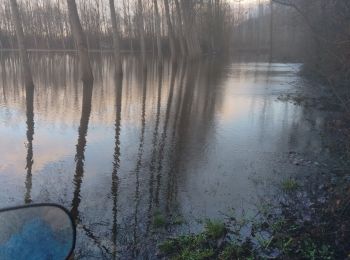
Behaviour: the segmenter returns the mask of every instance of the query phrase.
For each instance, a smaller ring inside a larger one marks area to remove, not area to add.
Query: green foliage
[[[315,242],[310,239],[308,239],[302,242],[301,251],[303,257],[307,259],[314,260],[320,259],[325,260],[329,260],[334,259],[334,256],[332,251],[328,245],[323,245],[319,247],[315,244]]]
[[[218,239],[224,236],[225,236],[226,232],[227,232],[225,224],[219,221],[215,221],[207,220],[205,224],[205,232],[208,237],[212,239]]]
[[[254,259],[254,251],[252,250],[252,246],[250,243],[246,242],[247,243],[240,244],[234,243],[230,243],[224,247],[222,251],[219,254],[217,258],[219,260],[228,260],[235,259],[239,260]]]
[[[220,260],[239,259],[289,259],[294,260],[305,259],[316,260],[346,259],[350,251],[348,239],[348,233],[344,233],[344,230],[349,230],[350,223],[349,219],[350,213],[348,199],[344,199],[344,193],[349,190],[349,182],[347,178],[329,184],[328,189],[317,189],[318,193],[311,192],[320,196],[320,191],[329,196],[321,202],[316,198],[309,196],[307,201],[291,192],[300,189],[304,194],[311,191],[303,190],[306,185],[300,186],[295,179],[289,179],[280,184],[286,192],[276,203],[264,204],[258,211],[257,215],[249,218],[244,216],[238,219],[234,216],[227,216],[227,222],[222,222],[215,220],[202,221],[205,229],[200,233],[177,237],[166,241],[159,247],[166,259],[216,259]],[[310,214],[312,220],[304,217],[304,213]],[[313,206],[312,210],[308,209],[311,201]],[[319,187],[318,184],[311,187]],[[331,189],[332,194],[328,193]]]
[[[176,241],[177,240],[175,240],[170,239],[165,241],[159,245],[159,250],[164,254],[168,255],[173,253],[176,252],[176,251],[178,247]]]
[[[172,224],[175,225],[181,225],[185,223],[185,219],[181,216],[177,216],[172,220]]]
[[[297,190],[299,186],[299,185],[295,179],[289,178],[291,179],[289,179],[282,181],[281,186],[284,191],[288,192],[292,192]]]
[[[199,260],[212,259],[213,255],[214,257],[214,253],[213,249],[202,249],[194,250],[194,251],[187,248],[181,252],[181,254],[173,258],[175,260]]]
[[[239,221],[228,229],[226,224],[218,221],[205,220],[205,227],[202,233],[183,236],[166,240],[159,247],[160,251],[168,258],[177,260],[188,259],[198,260],[207,259],[229,260],[232,259],[262,259],[269,258],[272,251],[274,255],[272,258],[281,259],[307,259],[314,260],[319,259],[328,260],[335,259],[334,253],[329,245],[324,245],[310,234],[306,226],[302,226],[294,221],[288,221],[281,215],[272,216],[271,214],[265,219],[245,221],[254,231],[250,237],[241,237],[237,231],[242,228]],[[234,239],[229,234],[235,233]]]
[[[166,218],[163,216],[161,212],[157,211],[154,213],[153,222],[153,227],[156,228],[162,228],[166,226],[167,224]]]

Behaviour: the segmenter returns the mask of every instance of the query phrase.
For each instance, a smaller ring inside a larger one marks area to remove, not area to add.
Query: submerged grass
[[[240,259],[290,259],[294,260],[305,259],[315,260],[350,259],[350,158],[349,154],[350,126],[350,120],[342,119],[342,127],[332,121],[328,122],[331,130],[336,132],[331,136],[335,136],[336,142],[332,138],[329,143],[334,145],[342,166],[339,168],[334,166],[330,168],[320,170],[319,175],[298,180],[291,178],[283,180],[279,185],[281,193],[273,198],[269,197],[259,205],[257,217],[252,218],[236,218],[230,214],[224,223],[212,220],[205,221],[203,231],[198,234],[191,234],[169,239],[158,245],[164,259],[192,259],[196,260],[213,259],[223,260]]]
[[[215,221],[207,220],[205,224],[205,233],[208,238],[213,239],[219,239],[225,236],[227,230],[225,224],[219,221],[213,220]]]
[[[278,204],[269,204],[260,211],[258,217],[239,219],[230,216],[224,223],[214,220],[208,220],[204,222],[204,230],[198,234],[191,234],[168,239],[158,246],[164,259],[192,259],[196,260],[215,259],[223,260],[236,259],[305,259],[316,260],[347,259],[350,255],[350,198],[339,201],[338,197],[341,191],[344,199],[344,189],[350,192],[350,184],[342,179],[326,188],[322,188],[325,192],[321,194],[319,189],[308,191],[294,179],[289,179],[280,183],[282,191],[293,191],[293,193],[286,192],[278,200]],[[310,193],[308,200],[301,199],[297,194]],[[341,188],[338,192],[334,192],[335,188]],[[312,198],[311,194],[319,195]],[[319,200],[320,196],[326,199]],[[327,180],[321,180],[323,183]]]
[[[165,216],[163,216],[163,215],[160,211],[156,211],[154,214],[153,221],[153,227],[156,228],[162,228],[166,226],[167,225],[167,221]]]
[[[174,226],[179,225],[181,225],[185,223],[185,219],[181,215],[177,215],[170,217],[166,217],[161,211],[157,210],[156,210],[153,215],[153,219],[152,224],[153,224],[153,228],[158,229],[164,228],[170,225]]]
[[[282,181],[281,186],[282,190],[286,192],[292,192],[297,190],[299,186],[296,180],[291,178],[289,179],[285,179],[287,180]]]
[[[239,259],[332,259],[336,259],[334,252],[329,244],[323,242],[316,237],[303,225],[296,227],[294,222],[284,220],[282,216],[281,219],[271,220],[269,223],[265,222],[249,222],[252,227],[251,236],[245,238],[231,232],[223,232],[220,226],[221,233],[213,233],[206,228],[202,233],[178,237],[169,239],[159,245],[160,252],[168,259],[191,259],[195,260],[216,259],[222,260]],[[228,226],[224,225],[224,229],[229,230]]]

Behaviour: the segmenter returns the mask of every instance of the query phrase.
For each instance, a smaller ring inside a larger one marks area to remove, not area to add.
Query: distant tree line
[[[79,15],[89,49],[113,49],[113,24],[118,26],[118,34],[120,38],[120,49],[126,51],[140,51],[144,47],[145,51],[151,51],[162,55],[165,51],[173,55],[177,54],[196,56],[205,52],[224,52],[228,50],[232,41],[231,37],[234,25],[232,7],[227,0],[155,0],[151,1],[133,0],[116,1],[115,12],[111,14],[109,0],[76,0]],[[24,32],[28,49],[76,49],[70,25],[67,2],[60,0],[18,0],[19,10],[23,25]],[[0,6],[0,49],[17,49],[16,32],[12,22],[9,1],[1,1]]]
[[[257,51],[263,53],[270,53],[270,59],[298,60],[305,63],[305,71],[316,75],[333,85],[347,85],[350,80],[350,64],[349,60],[350,40],[349,22],[350,16],[350,1],[346,0],[257,0],[253,1],[239,0],[232,1],[226,0],[126,0],[116,1],[106,0],[76,0],[77,9],[86,40],[87,49],[100,50],[118,50],[114,52],[119,57],[121,51],[152,52],[160,57],[166,54],[176,57],[180,56],[193,57],[208,53],[226,53],[233,50],[240,51]],[[18,0],[19,14],[22,20],[25,42],[28,49],[76,49],[69,18],[67,1],[57,0]],[[18,49],[15,26],[12,21],[10,1],[0,1],[0,49]]]
[[[272,0],[275,5],[278,5],[290,10],[297,14],[298,19],[302,21],[305,26],[306,30],[302,40],[304,72],[321,80],[331,87],[344,108],[350,112],[350,93],[348,89],[350,82],[350,0]]]
[[[298,57],[300,44],[303,35],[304,29],[296,12],[282,7],[270,1],[258,0],[251,2],[244,0],[231,1],[227,0],[152,0],[148,1],[130,0],[115,1],[107,0],[77,0],[76,3],[79,16],[86,38],[88,49],[103,50],[137,51],[152,52],[161,57],[167,52],[172,56],[198,56],[204,53],[226,53],[231,50],[247,51],[274,52],[276,58],[283,58]],[[23,24],[26,43],[28,49],[60,49],[71,50],[76,48],[69,20],[67,1],[57,0],[18,0],[19,9]],[[0,48],[7,49],[17,49],[15,29],[11,21],[11,14],[8,1],[3,1],[0,5]],[[116,38],[118,42],[115,47]]]

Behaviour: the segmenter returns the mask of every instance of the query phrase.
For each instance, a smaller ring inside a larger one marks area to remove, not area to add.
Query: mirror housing
[[[24,206],[8,208],[0,210],[0,259],[64,259],[68,259],[72,254],[74,250],[76,241],[76,229],[74,221],[67,209],[59,205],[53,204],[34,204]]]

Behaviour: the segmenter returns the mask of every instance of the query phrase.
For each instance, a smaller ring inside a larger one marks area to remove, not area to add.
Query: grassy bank
[[[260,209],[258,215],[253,218],[245,218],[237,219],[233,217],[227,218],[225,222],[207,220],[204,225],[204,230],[200,233],[170,238],[158,246],[162,257],[168,259],[277,259],[346,259],[350,252],[350,209],[349,198],[345,197],[343,192],[350,194],[349,184],[339,177],[339,182],[321,186],[314,184],[315,190],[306,190],[305,185],[299,184],[295,179],[289,179],[281,183],[281,196],[278,204],[273,203],[263,205]],[[312,193],[318,193],[317,198]]]
[[[250,218],[244,217],[227,216],[223,222],[212,220],[206,220],[201,233],[170,238],[159,245],[160,257],[167,259],[191,259],[195,260],[206,259],[296,259],[350,259],[350,136],[350,115],[345,111],[341,113],[341,108],[337,106],[336,113],[332,113],[325,121],[321,133],[323,144],[330,152],[333,159],[331,163],[317,168],[319,173],[285,179],[276,185],[278,196],[266,197],[260,203],[255,216]],[[334,106],[328,105],[335,103],[336,99],[326,100],[316,98],[314,102],[308,102],[310,108],[331,111]],[[286,99],[305,107],[305,97],[301,97],[299,103],[299,96],[291,96]]]

